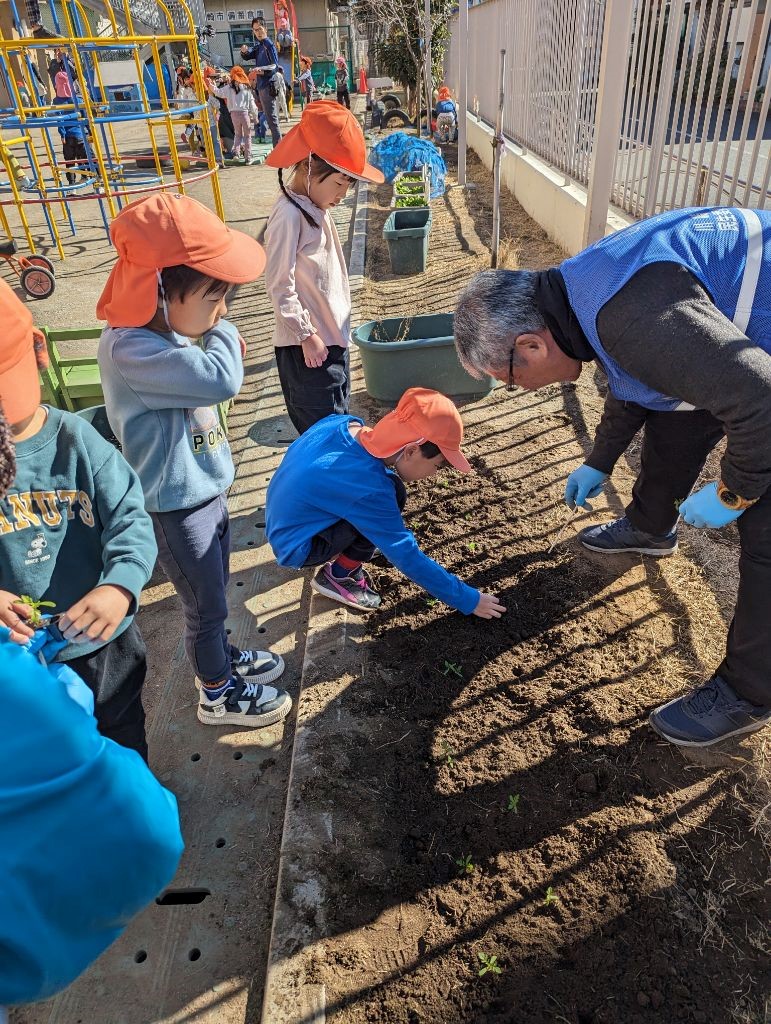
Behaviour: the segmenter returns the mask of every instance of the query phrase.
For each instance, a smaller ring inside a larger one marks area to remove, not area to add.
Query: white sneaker
[[[291,697],[287,692],[243,678],[238,673],[234,673],[223,692],[215,698],[210,698],[205,687],[201,687],[197,716],[200,723],[207,725],[235,725],[245,728],[260,728],[270,726],[284,719],[290,712],[292,705]]]

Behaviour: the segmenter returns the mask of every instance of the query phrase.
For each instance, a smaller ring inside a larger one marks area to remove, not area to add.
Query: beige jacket
[[[332,345],[347,347],[350,339],[351,302],[346,262],[336,229],[329,212],[323,212],[305,196],[291,193],[292,197],[313,219],[316,226],[311,226],[299,210],[282,193],[277,200],[268,221],[265,238],[267,261],[265,276],[267,291],[272,303],[276,320],[273,341],[275,347],[297,345],[312,334],[318,334],[328,347]]]

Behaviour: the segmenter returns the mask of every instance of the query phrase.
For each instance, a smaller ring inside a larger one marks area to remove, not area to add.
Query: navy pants
[[[185,645],[188,658],[198,678],[207,683],[218,682],[230,676],[232,651],[226,634],[225,623],[228,614],[226,591],[229,575],[230,533],[226,495],[221,494],[193,508],[151,514],[158,548],[158,560],[179,595],[183,608],[185,623]]]
[[[278,372],[288,414],[299,434],[303,433],[321,419],[331,414],[347,414],[349,410],[350,388],[348,347],[329,346],[327,359],[320,367],[308,368],[305,363],[302,347],[297,345],[279,347],[275,349]]]
[[[283,80],[272,84],[268,82],[264,83],[260,82],[257,92],[261,107],[267,121],[271,134],[273,145],[276,146],[281,138],[281,134],[279,126],[278,117],[277,97],[272,95],[271,88],[284,88]]]
[[[309,554],[304,563],[305,567],[321,565],[333,560],[341,553],[353,561],[364,562],[371,561],[376,550],[375,546],[350,523],[345,520],[339,520],[313,537]],[[407,497],[407,491],[401,479],[394,473],[391,478],[396,494],[396,498],[400,511],[405,508]]]

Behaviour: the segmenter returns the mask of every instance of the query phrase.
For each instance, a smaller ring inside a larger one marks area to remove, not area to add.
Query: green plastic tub
[[[383,236],[388,243],[392,270],[394,274],[404,275],[421,273],[425,271],[428,252],[429,236],[432,225],[431,209],[424,207],[415,208],[396,209],[388,216],[383,229]]]
[[[367,392],[375,399],[394,404],[408,388],[415,386],[430,388],[450,396],[480,397],[488,393],[495,384],[494,378],[486,376],[480,380],[471,377],[463,368],[458,360],[453,337],[453,313],[443,313],[417,316],[411,319],[391,318],[366,323],[353,331],[353,339],[360,351]]]

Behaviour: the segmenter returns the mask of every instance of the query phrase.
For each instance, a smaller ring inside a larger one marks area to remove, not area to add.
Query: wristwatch
[[[722,504],[728,508],[735,511],[742,511],[752,506],[759,499],[746,499],[727,488],[721,479],[717,487],[717,495]]]

